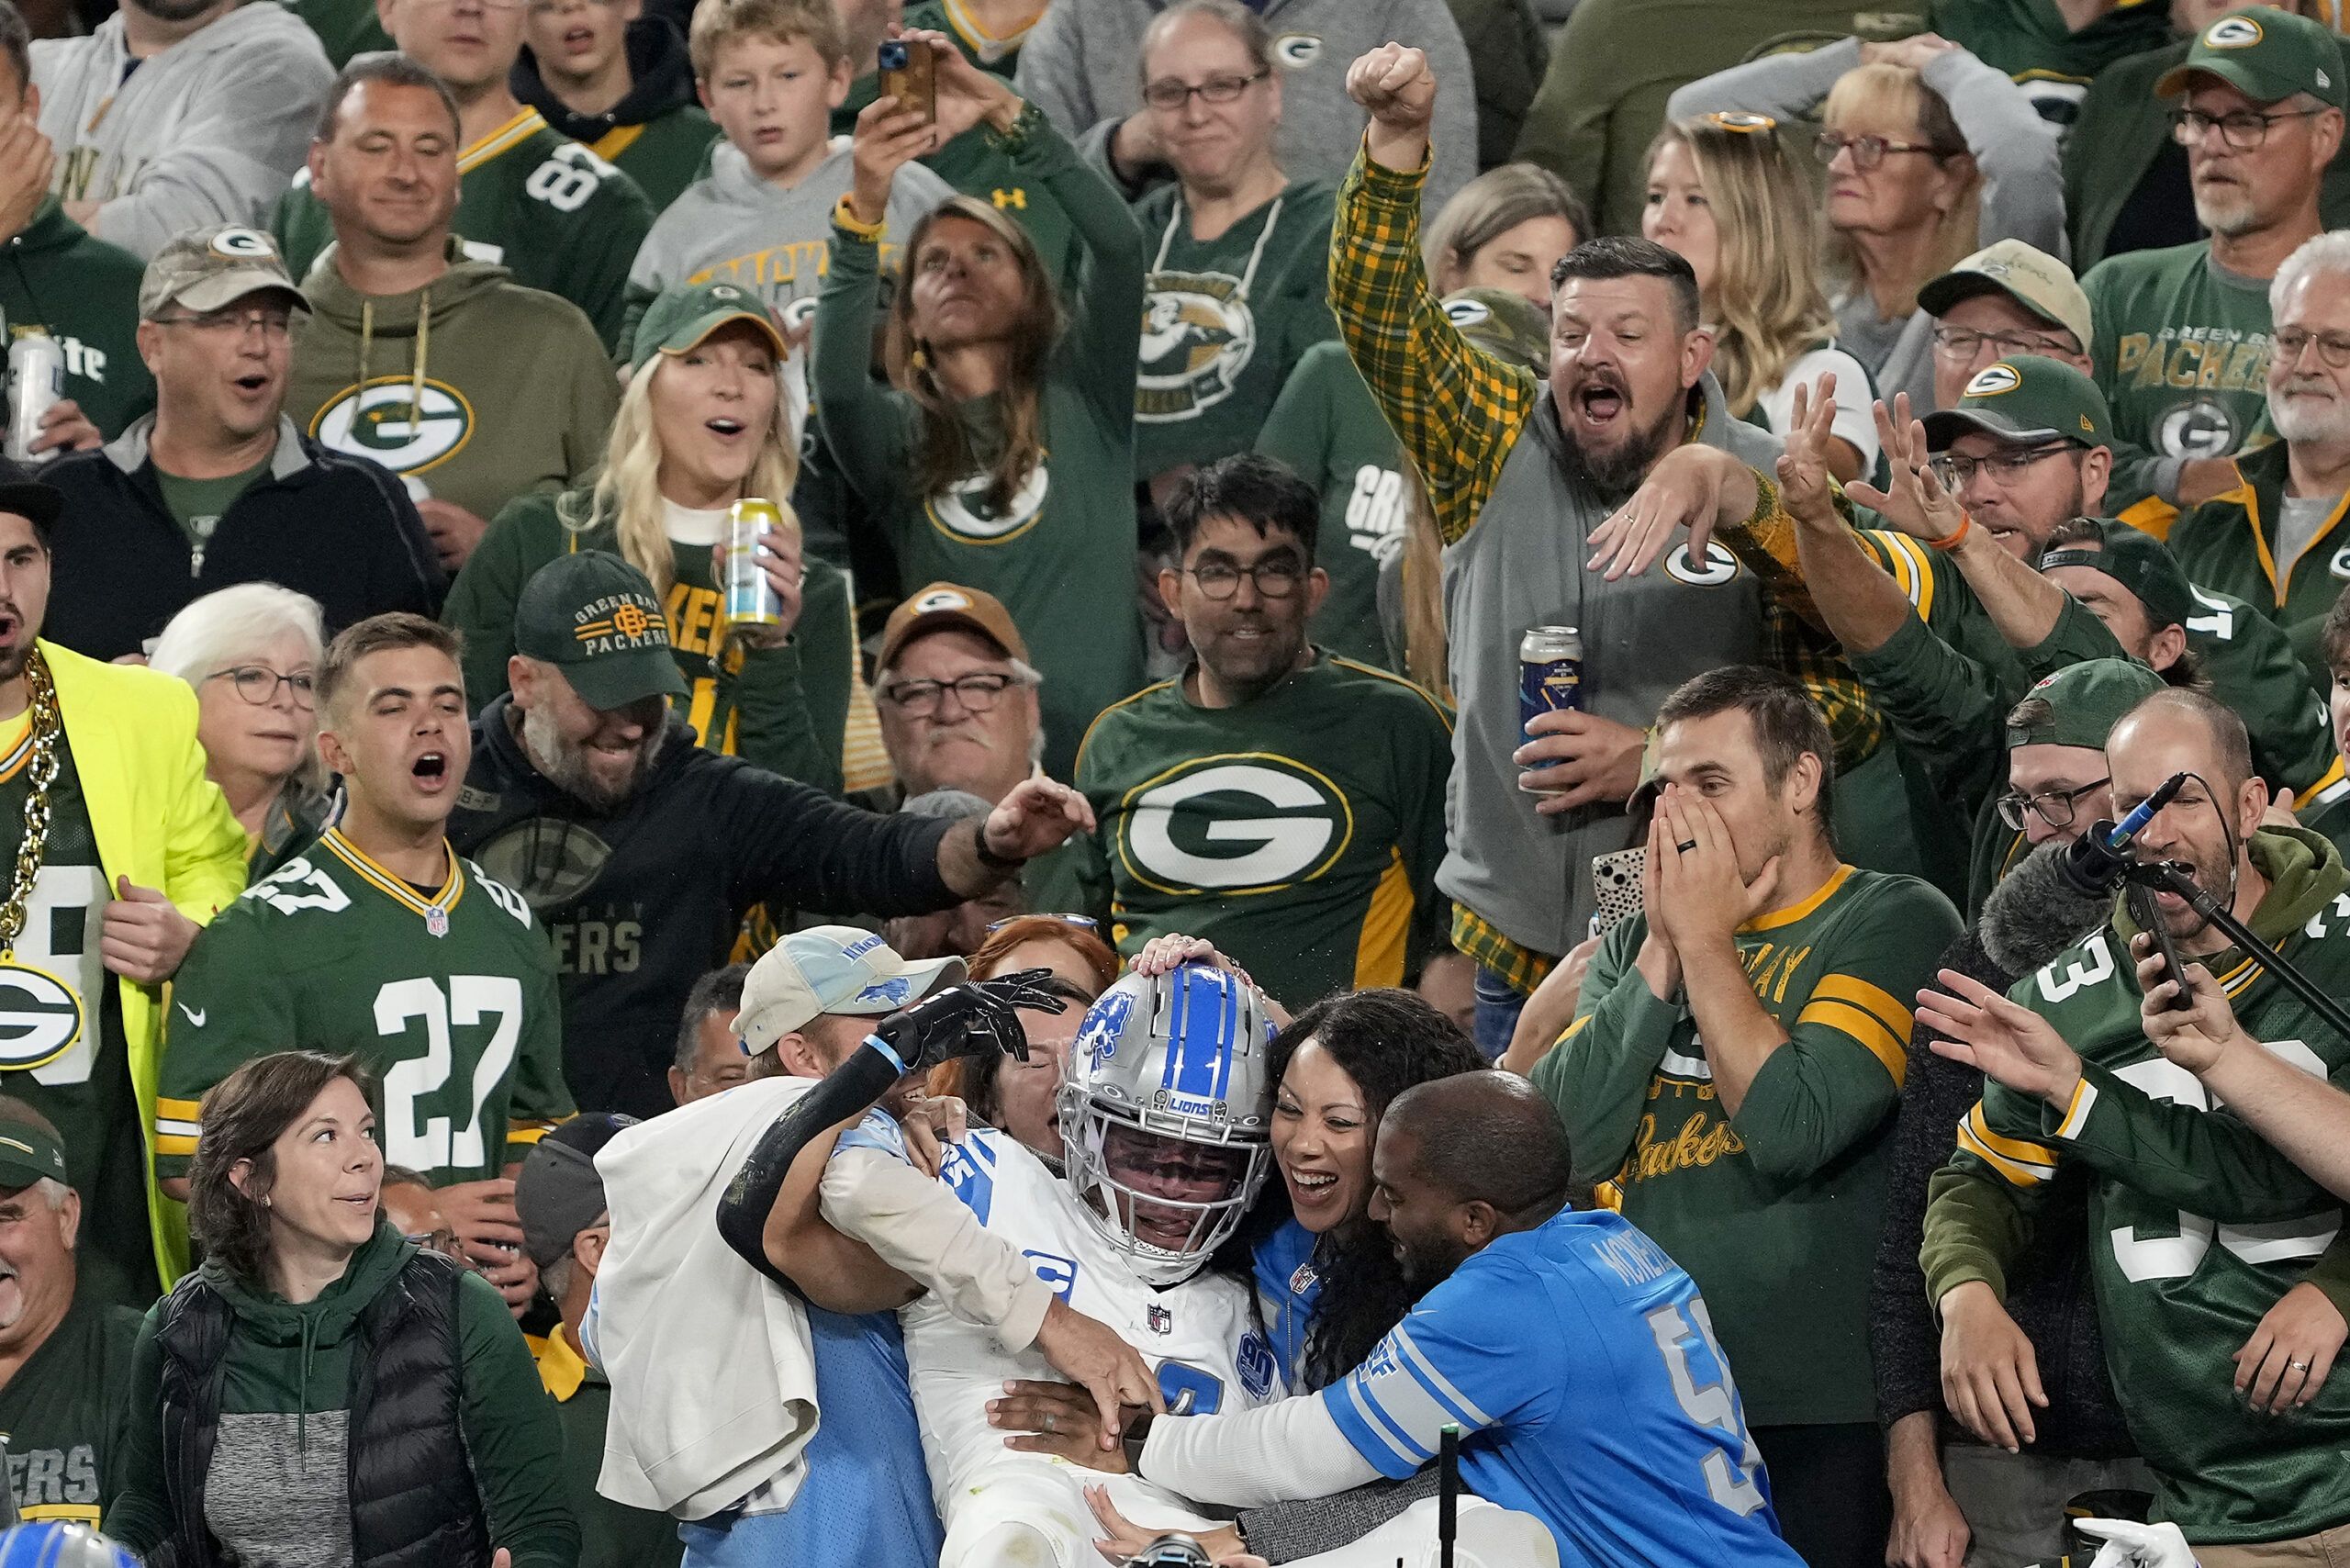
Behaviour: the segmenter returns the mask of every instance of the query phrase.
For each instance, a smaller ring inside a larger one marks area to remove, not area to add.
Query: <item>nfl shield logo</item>
[[[1149,1329],[1155,1334],[1165,1336],[1172,1333],[1172,1313],[1166,1307],[1152,1304],[1147,1308],[1147,1322]]]

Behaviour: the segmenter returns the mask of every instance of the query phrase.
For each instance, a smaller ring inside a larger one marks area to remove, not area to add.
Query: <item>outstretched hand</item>
[[[1890,476],[1890,489],[1881,489],[1858,480],[1847,487],[1847,493],[1856,501],[1879,512],[1897,530],[1930,543],[1946,541],[1962,529],[1966,514],[1931,466],[1922,421],[1913,418],[1908,394],[1897,393],[1891,409],[1881,400],[1873,405],[1873,415]]]
[[[1686,529],[1689,557],[1694,562],[1706,560],[1712,534],[1727,510],[1734,521],[1754,506],[1754,472],[1727,452],[1691,442],[1673,450],[1656,463],[1634,494],[1590,533],[1587,570],[1601,570],[1607,582],[1642,574],[1665,552],[1678,532]],[[1731,499],[1742,503],[1732,508],[1724,504]]]
[[[1775,465],[1784,507],[1798,521],[1821,526],[1841,524],[1833,506],[1834,495],[1827,455],[1836,410],[1834,396],[1838,380],[1831,371],[1823,375],[1815,388],[1796,385],[1784,454]]]
[[[1937,977],[1944,991],[1920,990],[1914,1019],[1936,1036],[1930,1046],[1936,1054],[1972,1066],[2006,1088],[2061,1105],[2067,1104],[2081,1078],[2081,1058],[2046,1019],[1957,970],[1943,969]]]
[[[1068,1002],[1039,985],[1052,971],[1034,968],[983,980],[965,981],[946,988],[883,1019],[873,1034],[894,1052],[908,1071],[926,1070],[951,1058],[1002,1053],[1025,1062],[1029,1046],[1017,1013],[1022,1009],[1056,1014],[1065,1011]]]

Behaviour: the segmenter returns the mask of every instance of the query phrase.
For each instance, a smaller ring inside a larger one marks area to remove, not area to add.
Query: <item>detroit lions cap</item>
[[[877,934],[853,927],[824,924],[791,933],[755,962],[746,979],[735,1027],[747,1054],[764,1052],[779,1037],[824,1014],[884,1016],[966,977],[967,969],[959,957],[913,961],[904,959]]]
[[[662,604],[646,577],[631,564],[608,552],[584,550],[557,556],[529,577],[516,604],[515,647],[520,654],[557,666],[584,700],[599,711],[615,711],[651,696],[681,697],[688,691],[676,665]]]
[[[1004,655],[1025,664],[1029,653],[1017,627],[1002,603],[986,591],[945,582],[934,582],[915,592],[892,610],[885,625],[876,665],[877,670],[888,670],[909,644],[933,632],[945,629],[970,630],[996,644]]]
[[[1922,421],[1930,451],[1942,452],[1962,435],[1978,431],[2010,444],[2032,444],[2062,438],[2089,448],[2111,444],[2111,420],[2106,399],[2086,375],[2061,362],[2033,355],[2014,355],[1984,367],[1967,384],[1957,406],[1927,415]]]
[[[2183,62],[2164,74],[2154,86],[2158,97],[2175,97],[2190,91],[2194,76],[2207,74],[2232,85],[2253,102],[2268,106],[2304,92],[2337,110],[2346,105],[2342,48],[2329,29],[2318,21],[2264,5],[2235,9],[2213,22],[2199,36]]]
[[[290,276],[274,241],[264,231],[229,224],[185,230],[170,239],[148,264],[142,277],[138,301],[140,319],[150,321],[174,304],[194,314],[207,314],[257,291],[280,295],[290,308],[307,312],[311,308]]]
[[[787,355],[787,348],[780,332],[757,297],[730,283],[707,283],[669,287],[652,301],[640,319],[632,343],[632,370],[640,370],[657,354],[679,355],[688,353],[722,327],[736,321],[751,322],[765,335],[778,363]]]
[[[2006,238],[1968,256],[1919,290],[1919,306],[1938,318],[1967,298],[1991,294],[2002,295],[2047,324],[2071,332],[2083,353],[2088,352],[2093,341],[2093,315],[2088,300],[2072,271],[2057,259],[2020,241]]]
[[[45,1128],[19,1119],[0,1119],[0,1189],[20,1190],[46,1178],[70,1186],[68,1169],[58,1136]]]

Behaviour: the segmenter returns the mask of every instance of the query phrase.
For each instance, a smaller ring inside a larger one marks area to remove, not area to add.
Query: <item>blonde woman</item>
[[[1847,40],[1807,53],[1773,55],[1695,82],[1673,94],[1667,109],[1673,123],[1725,111],[1760,114],[1789,125],[1825,100],[1816,150],[1827,172],[1822,207],[1827,232],[1821,280],[1836,315],[1838,342],[1869,372],[1882,398],[1907,391],[1919,409],[1932,408],[1932,318],[1916,305],[1918,289],[1964,256],[1999,239],[2016,238],[2052,254],[2062,254],[2064,215],[2057,134],[2012,80],[1946,39],[1928,33],[1890,44]]]
[[[1688,260],[1697,277],[1705,316],[1717,342],[1712,365],[1732,413],[1776,430],[1786,430],[1796,386],[1815,386],[1823,374],[1835,373],[1837,409],[1827,464],[1841,482],[1870,473],[1879,454],[1868,379],[1859,362],[1833,343],[1836,322],[1818,281],[1818,242],[1809,216],[1810,186],[1785,150],[1774,119],[1752,113],[1719,113],[1665,127],[1650,149],[1641,233]]]
[[[1434,290],[1440,297],[1471,288],[1498,288],[1520,295],[1547,313],[1550,308],[1552,270],[1559,259],[1593,233],[1589,211],[1563,179],[1539,165],[1521,162],[1502,165],[1477,177],[1446,202],[1424,234],[1423,253]]]
[[[837,568],[805,554],[789,498],[799,476],[797,426],[779,374],[787,346],[755,299],[726,284],[674,287],[648,307],[636,336],[633,363],[603,464],[592,484],[560,496],[527,494],[503,508],[453,588],[442,618],[464,633],[468,699],[476,709],[505,690],[516,602],[531,575],[559,554],[589,548],[616,552],[643,571],[664,598],[672,648],[689,691],[682,714],[704,745],[836,794],[886,783],[878,727],[857,664],[847,579]],[[781,626],[730,635],[717,571],[731,505],[748,497],[773,500],[784,517],[762,563],[782,608]]]

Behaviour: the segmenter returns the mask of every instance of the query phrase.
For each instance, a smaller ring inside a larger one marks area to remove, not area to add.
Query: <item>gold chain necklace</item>
[[[29,767],[29,796],[25,809],[23,834],[6,904],[0,906],[0,964],[13,963],[14,946],[26,923],[28,905],[41,868],[51,816],[50,790],[60,771],[62,722],[55,691],[41,655],[36,649],[27,660],[26,676],[30,700],[33,753]]]

